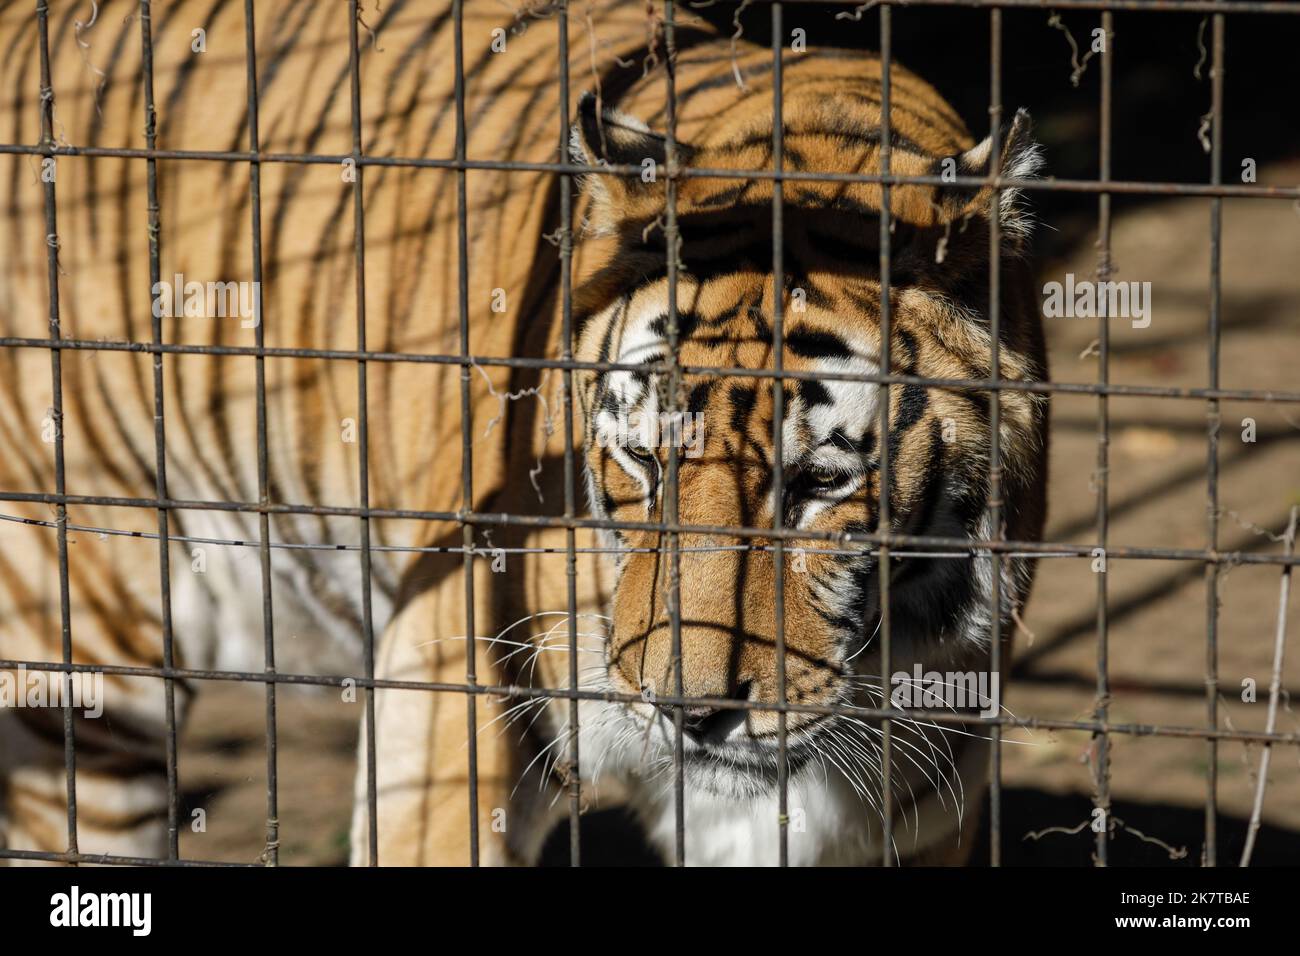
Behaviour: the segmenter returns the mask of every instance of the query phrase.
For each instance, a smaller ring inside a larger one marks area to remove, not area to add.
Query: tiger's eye
[[[656,463],[657,460],[653,450],[649,446],[641,444],[633,444],[629,442],[624,447],[628,454],[635,459],[647,465]]]
[[[835,487],[843,481],[844,475],[836,470],[819,467],[811,467],[804,471],[803,476],[806,483],[812,487],[825,489]]]

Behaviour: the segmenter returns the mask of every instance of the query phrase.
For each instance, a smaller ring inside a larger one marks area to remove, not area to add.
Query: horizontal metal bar
[[[1078,557],[1092,557],[1097,551],[1112,559],[1181,560],[1218,564],[1300,565],[1300,555],[1274,555],[1252,552],[1176,548],[1100,547],[1094,544],[975,539],[875,532],[838,532],[824,530],[671,523],[468,511],[439,511],[277,503],[161,499],[0,491],[0,500],[67,505],[305,515],[433,521],[536,528],[585,528],[603,530],[629,530],[728,537],[791,540],[827,540],[847,544],[857,542],[895,547],[899,545],[924,548],[941,548],[1006,553],[1021,551],[1037,554],[1060,552]]]
[[[1273,199],[1300,199],[1300,187],[1226,184],[1020,178],[956,176],[850,173],[791,170],[707,168],[681,165],[674,174],[661,165],[656,167],[663,178],[745,179],[789,181],[900,185],[963,186],[1048,192],[1115,193],[1147,195]],[[315,165],[338,165],[346,161],[361,166],[546,173],[640,177],[644,168],[619,163],[599,166],[585,164],[411,157],[357,156],[350,154],[274,153],[244,151],[176,150],[12,144],[0,144],[0,153],[62,157],[109,158]]]
[[[957,725],[992,725],[1030,730],[1050,730],[1218,740],[1295,745],[1300,744],[1300,733],[1274,733],[1212,729],[1200,727],[1004,716],[983,717],[979,715],[920,709],[883,709],[844,704],[800,704],[660,694],[654,700],[662,705],[749,711],[798,713],[828,716],[905,719]],[[223,681],[241,683],[269,683],[306,686],[351,687],[493,696],[510,699],[533,698],[573,699],[617,703],[645,702],[638,694],[576,689],[396,680],[347,675],[318,675],[113,665],[99,665],[7,659],[0,659],[0,669],[24,669],[66,673],[96,673],[128,677]]]
[[[460,355],[433,353],[381,352],[327,349],[169,344],[123,341],[0,337],[0,348],[8,347],[92,351],[336,360],[360,360],[380,362],[516,368],[544,370],[632,371],[665,375],[669,369],[668,363],[620,363],[504,356]],[[1268,389],[1237,389],[1072,382],[942,378],[910,375],[830,371],[753,369],[735,367],[680,365],[682,374],[741,378],[882,383],[982,391],[991,390],[1047,394],[1055,393],[1197,400],[1216,399],[1226,401],[1300,403],[1300,391]]]
[[[0,846],[0,859],[10,859],[72,864],[135,866],[247,868],[262,869],[264,864],[185,859],[164,859],[106,854],[96,854],[76,852],[55,852],[8,849]]]
[[[483,545],[467,549],[478,557],[490,558],[498,554],[514,555],[533,554],[569,554],[569,547],[497,547]],[[148,540],[159,539],[157,533],[67,523],[63,526],[70,532],[74,532]],[[430,546],[370,545],[370,551],[378,552],[434,554],[463,554],[467,550],[464,546]],[[258,548],[262,543],[256,539],[223,539],[191,536],[169,535],[169,542],[200,545]],[[270,542],[267,546],[273,550],[338,551],[360,551],[362,545],[338,543]],[[666,547],[574,547],[573,554],[619,555],[638,554],[667,554],[672,550]],[[772,545],[752,544],[739,545],[681,546],[677,550],[682,553],[746,552],[751,553],[774,551]],[[869,556],[877,552],[869,547],[854,548],[815,547],[802,550],[818,555]],[[965,552],[911,552],[903,550],[892,550],[893,556],[938,559],[976,557]],[[56,529],[60,526],[57,522],[0,513],[0,521]],[[1007,557],[1076,558],[1074,553],[1012,553]]]

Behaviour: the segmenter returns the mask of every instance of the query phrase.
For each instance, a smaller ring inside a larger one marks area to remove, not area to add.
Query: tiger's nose
[[[742,708],[715,708],[707,706],[685,706],[683,710],[683,734],[698,744],[710,743],[719,745],[738,727],[744,724],[746,717],[746,710]],[[730,699],[741,701],[748,700],[751,685],[747,682],[740,685],[729,695]],[[675,720],[675,706],[666,704],[655,704],[671,725]]]

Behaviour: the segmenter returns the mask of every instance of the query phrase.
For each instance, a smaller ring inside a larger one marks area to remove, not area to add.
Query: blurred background
[[[1152,284],[1152,323],[1144,330],[1111,321],[1111,382],[1197,388],[1209,382],[1210,199],[1115,196],[1113,200],[1112,278]],[[1108,46],[1114,70],[1112,176],[1116,180],[1206,183],[1211,175],[1202,119],[1210,110],[1210,24],[1199,14],[1118,12]],[[1122,723],[1206,726],[1206,569],[1193,562],[1111,559],[1108,566],[1111,720]],[[1300,390],[1300,205],[1289,200],[1231,199],[1223,201],[1221,386],[1227,388]],[[1110,399],[1110,545],[1200,549],[1207,546],[1207,405],[1202,399]],[[1003,11],[1002,78],[1005,115],[1026,106],[1045,151],[1045,175],[1076,180],[1098,177],[1100,60],[1084,59],[1100,13],[1053,14],[1045,9]],[[188,806],[206,809],[207,831],[182,833],[182,855],[202,859],[255,861],[265,836],[265,735],[260,689],[218,682],[203,689],[183,740],[180,773]],[[290,865],[346,862],[358,709],[329,693],[282,688],[279,706],[280,862]],[[1223,181],[1241,183],[1243,162],[1252,159],[1259,185],[1300,186],[1300,125],[1294,55],[1300,47],[1300,16],[1228,16],[1223,125]],[[1196,866],[1202,859],[1209,749],[1203,740],[1119,735],[1111,737],[1112,863]],[[1044,559],[1020,631],[1004,704],[1017,716],[1088,720],[1096,706],[1097,580],[1087,559]],[[1003,859],[1005,864],[1086,865],[1092,860],[1093,743],[1086,733],[1012,732],[1004,749]],[[1300,503],[1300,405],[1223,402],[1219,438],[1219,545],[1223,550],[1278,551],[1290,508]],[[1218,593],[1219,722],[1224,729],[1263,730],[1281,580],[1277,565],[1224,567]],[[894,58],[937,86],[978,138],[988,126],[989,11],[901,7],[892,9]],[[1098,398],[1058,395],[1053,399],[1049,539],[1077,543],[1095,540]],[[1040,225],[1035,239],[1041,283],[1096,276],[1097,196],[1036,190],[1030,197]],[[1275,747],[1254,863],[1258,865],[1300,863],[1300,747]],[[1218,747],[1218,862],[1237,862],[1252,805],[1260,747],[1225,742]],[[834,19],[844,7],[786,4],[786,29],[804,28],[808,45],[879,47],[878,12],[870,9],[857,22]],[[1054,380],[1095,383],[1097,319],[1045,319]],[[648,863],[634,829],[616,810],[584,817],[584,859],[591,863]],[[1283,690],[1300,692],[1300,584],[1289,601],[1290,645]],[[769,44],[770,9],[763,3],[740,12],[743,37]],[[716,3],[694,10],[731,33],[737,5]],[[1300,717],[1285,692],[1278,730],[1300,732]],[[567,837],[556,833],[550,860],[567,863]],[[1258,685],[1256,703],[1241,700],[1246,679]],[[988,860],[985,836],[974,861]]]

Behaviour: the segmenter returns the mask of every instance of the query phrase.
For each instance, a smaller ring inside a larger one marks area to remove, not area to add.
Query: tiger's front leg
[[[471,780],[467,693],[421,689],[380,689],[375,700],[377,862],[382,865],[465,866],[472,863],[470,820]],[[532,759],[521,748],[518,733],[502,733],[504,712],[518,702],[480,693],[474,696],[478,863],[485,865],[527,865],[536,861],[554,813],[566,809],[561,800],[553,812],[554,782],[539,785],[539,760],[522,780],[521,774]],[[467,646],[464,589],[460,555],[439,555],[439,581],[403,606],[377,641],[375,677],[384,680],[465,684]],[[372,861],[368,777],[367,730],[363,716],[352,828],[352,864],[365,865]],[[481,580],[476,595],[476,675],[479,685],[505,684],[498,663],[501,650],[490,651],[488,588]]]

